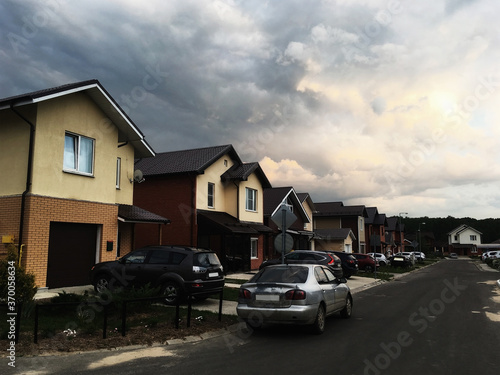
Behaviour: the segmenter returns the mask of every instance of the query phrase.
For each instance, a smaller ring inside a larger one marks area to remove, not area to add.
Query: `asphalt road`
[[[130,349],[113,352],[98,352],[56,357],[18,358],[16,373],[33,375],[54,374],[206,374],[337,374],[341,375],[358,374],[410,374],[428,375],[441,374],[468,375],[472,374],[495,375],[499,372],[498,346],[500,341],[500,290],[496,284],[499,273],[482,271],[473,262],[466,260],[445,260],[437,264],[409,274],[397,280],[362,291],[354,295],[354,314],[348,321],[336,316],[328,318],[326,332],[319,336],[311,335],[306,329],[276,326],[254,332],[244,330],[199,342],[134,350]]]

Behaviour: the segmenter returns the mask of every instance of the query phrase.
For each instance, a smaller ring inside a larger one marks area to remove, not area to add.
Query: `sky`
[[[0,98],[97,78],[146,136],[147,142],[158,152],[231,144],[244,162],[259,162],[273,187],[292,186],[298,192],[308,192],[314,202],[341,201],[346,205],[376,206],[381,214],[406,216],[500,218],[500,121],[500,29],[498,25],[500,2],[493,0],[372,0],[271,0],[123,0],[91,1],[47,0],[5,0],[0,3]]]

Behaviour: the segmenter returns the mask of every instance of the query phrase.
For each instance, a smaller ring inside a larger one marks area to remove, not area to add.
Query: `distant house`
[[[383,253],[386,244],[385,239],[385,230],[388,225],[386,215],[379,213],[377,207],[367,207],[366,209],[368,216],[365,220],[365,241],[368,249],[367,252],[376,252]]]
[[[136,186],[133,199],[136,204],[160,215],[169,217],[172,223],[162,228],[160,245],[185,245],[197,247],[209,248],[217,252],[226,271],[250,270],[258,267],[263,259],[268,241],[266,236],[273,231],[264,224],[264,189],[272,186],[258,163],[243,163],[232,145],[223,145],[210,147],[160,153],[156,157],[138,160],[134,167],[141,171],[146,181]],[[136,243],[143,246],[157,243],[158,236],[154,228],[147,226],[137,226]]]
[[[459,255],[465,255],[469,256],[478,254],[478,245],[481,245],[481,239],[482,233],[475,229],[467,225],[463,224],[448,233],[448,251],[456,253]]]
[[[134,159],[154,157],[154,152],[138,128],[97,80],[91,80],[29,93],[0,100],[0,168],[4,173],[0,187],[0,234],[3,241],[17,245],[23,267],[34,273],[38,287],[53,288],[89,284],[88,271],[96,262],[112,260],[134,249],[134,227],[137,222],[154,223],[155,229],[170,220],[133,205],[134,175]]]
[[[350,228],[335,228],[333,229],[315,229],[314,245],[314,249],[320,251],[325,250],[329,250],[352,253],[353,251],[353,243],[357,240],[353,232]]]
[[[341,202],[323,202],[321,203],[315,203],[316,210],[314,214],[314,231],[319,234],[318,230],[349,229],[353,232],[354,238],[351,251],[354,252],[366,253],[365,230],[365,219],[369,216],[364,205],[346,206]]]
[[[405,226],[402,222],[399,216],[387,217],[387,224],[385,237],[386,243],[386,252],[396,253],[405,251]]]

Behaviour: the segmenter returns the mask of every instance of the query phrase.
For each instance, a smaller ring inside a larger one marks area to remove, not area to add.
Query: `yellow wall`
[[[307,231],[313,231],[313,213],[311,208],[307,202],[308,201],[304,201],[302,204],[310,220],[310,222],[309,223],[305,223],[304,228]]]
[[[37,126],[34,160],[32,194],[105,203],[119,203],[132,204],[133,194],[133,188],[128,179],[133,173],[134,150],[132,146],[118,147],[118,130],[91,100],[82,92],[39,103],[38,111]],[[67,131],[94,139],[94,173],[92,177],[63,172],[64,138]],[[116,160],[119,155],[122,159],[122,174],[121,189],[117,193],[116,184]]]
[[[0,187],[0,196],[19,195],[25,190],[26,186],[28,157],[29,144],[30,126],[22,120],[10,110],[4,110],[0,112],[0,173],[2,173]],[[34,122],[34,105],[22,111],[24,115]]]
[[[315,229],[330,229],[341,228],[341,225],[340,218],[327,218],[315,217],[314,220]]]
[[[234,163],[228,154],[218,160],[205,170],[205,173],[198,176],[197,179],[196,206],[198,209],[219,211],[222,212],[227,212],[233,215],[234,214],[226,210],[225,186],[221,182],[221,175],[231,167]],[[208,183],[210,182],[215,184],[214,205],[213,209],[208,207]],[[227,160],[227,166],[224,165],[224,160]]]
[[[249,175],[248,181],[243,181],[240,183],[239,206],[240,204],[240,215],[239,219],[242,221],[263,223],[263,190],[260,182],[258,178],[255,174]],[[246,210],[246,187],[257,190],[257,211],[255,212]]]

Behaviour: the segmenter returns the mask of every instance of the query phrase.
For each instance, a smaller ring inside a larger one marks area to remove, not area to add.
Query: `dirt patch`
[[[38,338],[38,343],[34,344],[34,337],[33,332],[23,332],[16,347],[16,356],[33,356],[43,354],[51,354],[90,351],[104,349],[110,349],[133,345],[141,345],[150,346],[156,343],[164,343],[169,340],[180,339],[190,336],[198,336],[207,332],[225,329],[231,325],[237,323],[237,318],[232,316],[223,316],[220,323],[215,315],[200,319],[192,318],[191,325],[188,329],[185,321],[181,322],[177,330],[173,323],[157,324],[153,326],[144,326],[132,327],[128,329],[126,335],[122,336],[120,331],[115,328],[108,330],[106,339],[102,339],[102,331],[90,334],[77,331],[75,334],[61,332],[56,334],[51,337]],[[0,340],[0,346],[3,350],[0,356],[5,357],[5,349],[9,347],[10,343],[6,340]]]

